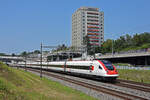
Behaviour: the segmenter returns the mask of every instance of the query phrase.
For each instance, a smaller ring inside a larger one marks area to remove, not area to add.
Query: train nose
[[[119,73],[115,70],[109,70],[108,69],[107,74],[112,75],[117,74]]]

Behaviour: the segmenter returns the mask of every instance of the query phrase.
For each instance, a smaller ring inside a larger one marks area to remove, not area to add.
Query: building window
[[[93,21],[98,22],[98,20],[87,19],[87,21]]]

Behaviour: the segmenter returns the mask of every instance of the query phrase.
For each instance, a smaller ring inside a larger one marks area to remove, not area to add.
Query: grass
[[[0,62],[0,100],[96,100],[96,99],[85,94],[81,92],[70,88],[62,85],[60,83],[49,80],[45,78],[43,78],[41,79],[40,77],[28,72],[22,71],[24,70],[19,70],[11,68],[4,64]]]
[[[122,79],[130,80],[138,82],[149,83],[150,85],[150,71],[148,70],[136,70],[122,69],[118,69],[119,74],[119,78]]]

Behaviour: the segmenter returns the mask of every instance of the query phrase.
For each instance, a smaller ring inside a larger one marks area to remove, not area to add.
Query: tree
[[[95,53],[101,53],[102,51],[102,47],[98,46],[96,47],[95,48]]]
[[[15,56],[15,53],[12,53],[12,56]]]
[[[127,34],[124,36],[120,36],[118,39],[114,40],[113,40],[114,42],[113,43],[114,51],[117,52],[123,51],[127,50],[138,49],[150,48],[150,33],[146,32],[145,32],[141,34],[137,34],[137,32],[135,35],[131,36],[128,34]],[[101,47],[102,53],[110,53],[112,49],[112,44],[112,40],[111,39],[107,39],[103,44],[102,49]]]
[[[139,34],[140,39],[141,41],[140,40],[141,44],[148,43],[150,42],[150,33],[144,32],[143,34]]]
[[[62,50],[66,50],[67,48],[68,47],[64,44],[62,44],[61,48]]]
[[[0,53],[0,56],[6,56],[6,54],[4,53]]]
[[[86,47],[87,51],[87,54],[92,54],[91,49],[92,49],[89,38],[87,35],[84,37],[83,38],[83,43]]]
[[[111,39],[107,39],[103,44],[102,51],[102,53],[110,53],[112,50],[112,40]]]
[[[66,50],[67,48],[68,47],[64,44],[60,45],[59,44],[57,50],[56,48],[57,51]]]
[[[27,52],[25,51],[20,54],[20,55],[24,57],[27,56]]]
[[[36,50],[32,53],[36,54],[40,54],[40,51],[38,50]]]
[[[126,40],[125,43],[126,48],[128,46],[132,46],[133,45],[132,42],[132,37],[128,34],[126,34],[125,39]]]
[[[141,44],[141,42],[140,35],[139,35],[136,33],[133,37],[133,42],[134,46],[140,46]]]

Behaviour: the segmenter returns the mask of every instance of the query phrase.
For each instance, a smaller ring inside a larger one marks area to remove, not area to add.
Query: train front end
[[[98,60],[100,64],[103,68],[103,78],[104,80],[108,80],[112,81],[116,80],[116,79],[119,75],[116,69],[116,68],[110,61],[106,60]]]

